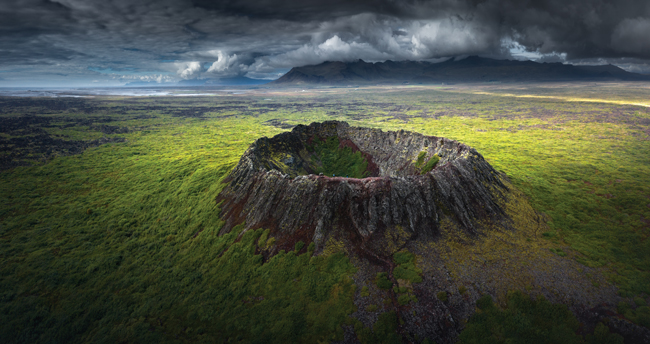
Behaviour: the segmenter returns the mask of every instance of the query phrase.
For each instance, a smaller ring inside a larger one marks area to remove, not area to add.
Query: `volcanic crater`
[[[418,239],[433,239],[439,235],[442,223],[477,236],[488,223],[508,221],[499,199],[506,197],[508,189],[502,181],[503,175],[495,170],[475,149],[454,140],[405,131],[384,131],[372,128],[354,127],[345,122],[328,121],[297,126],[291,131],[269,138],[263,137],[255,141],[242,156],[239,162],[224,181],[225,186],[216,201],[221,204],[221,217],[226,221],[220,233],[227,233],[236,225],[244,223],[246,229],[266,228],[276,240],[275,250],[291,250],[296,242],[315,243],[316,252],[322,251],[328,242],[356,243],[375,257],[388,256],[386,238],[403,245],[407,241]]]

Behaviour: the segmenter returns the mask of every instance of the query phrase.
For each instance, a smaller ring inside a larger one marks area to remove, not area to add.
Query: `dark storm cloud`
[[[71,20],[70,16],[71,12],[67,7],[61,4],[47,0],[15,0],[13,1],[3,1],[0,11],[0,33],[3,37],[9,35],[23,37],[29,37],[45,33],[58,32],[63,32]]]
[[[409,3],[402,1],[380,0],[349,1],[345,0],[308,0],[304,1],[282,0],[252,0],[232,1],[192,0],[192,4],[197,7],[226,14],[253,18],[274,19],[293,21],[313,21],[330,20],[334,18],[362,13],[369,13],[386,14],[401,17],[408,14]]]
[[[478,1],[468,0],[454,1],[436,0],[432,1],[386,0],[373,1],[319,0],[296,1],[290,0],[247,0],[233,1],[193,0],[193,6],[219,13],[251,18],[275,19],[307,23],[315,21],[328,22],[365,13],[369,13],[392,18],[402,22],[407,26],[409,22],[429,19],[454,18],[457,24],[469,29],[476,28],[484,33],[478,38],[486,41],[485,47],[492,48],[494,43],[488,41],[506,37],[511,38],[529,50],[544,53],[566,53],[569,58],[614,57],[637,57],[650,58],[649,40],[646,33],[650,25],[650,2],[645,0],[622,0],[616,1],[594,0],[494,0]],[[354,23],[348,23],[354,31]]]
[[[548,61],[591,62],[619,62],[631,70],[646,70],[650,56],[650,0],[605,1],[601,0],[380,0],[376,1],[316,0],[247,0],[231,1],[189,0],[19,0],[0,2],[0,69],[17,70],[25,66],[43,66],[32,71],[41,75],[69,74],[82,78],[106,78],[114,80],[163,80],[224,77],[243,75],[259,78],[272,78],[291,67],[331,60],[422,60],[459,55],[478,54],[495,57],[529,56]],[[8,74],[5,81],[20,76]]]
[[[635,20],[646,23],[650,17],[650,2],[634,0],[611,1],[593,0],[549,0],[540,2],[512,1],[503,1],[499,6],[502,25],[518,43],[531,50],[536,50],[542,53],[566,53],[568,58],[621,57],[633,56],[650,58],[650,50],[625,47],[620,45],[616,35],[628,37],[628,45],[637,46],[647,44],[648,37],[635,30],[639,26],[633,27],[625,26],[626,21]]]

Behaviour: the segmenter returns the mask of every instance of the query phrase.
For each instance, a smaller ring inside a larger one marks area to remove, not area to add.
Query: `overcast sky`
[[[147,81],[164,84],[187,80],[214,80],[242,76],[258,79],[275,79],[293,67],[335,60],[346,61],[422,60],[435,61],[453,56],[474,55],[498,58],[522,59],[579,64],[615,64],[629,71],[650,73],[650,0],[644,0],[395,0],[361,1],[339,0],[143,0],[0,0],[0,86],[95,86],[118,85],[136,81]]]

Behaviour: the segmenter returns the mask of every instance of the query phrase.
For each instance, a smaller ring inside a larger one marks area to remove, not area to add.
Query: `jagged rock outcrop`
[[[381,255],[386,242],[382,239],[388,232],[403,233],[410,239],[421,238],[433,238],[438,235],[442,220],[448,220],[462,230],[476,235],[484,223],[505,220],[506,216],[496,200],[505,195],[506,187],[501,181],[501,177],[475,149],[453,140],[404,131],[384,132],[378,129],[352,127],[344,122],[330,121],[297,126],[291,131],[269,138],[263,137],[254,142],[243,155],[238,164],[225,180],[226,186],[216,199],[221,203],[222,217],[226,222],[221,233],[227,232],[239,223],[245,223],[246,228],[270,228],[280,249],[290,249],[296,241],[315,242],[318,250],[333,236],[348,242],[360,242],[367,248]],[[368,162],[369,177],[360,179],[312,174],[315,170],[310,162],[309,145],[332,136],[337,136],[341,147],[348,147],[361,152]],[[432,171],[423,174],[415,164],[419,154],[427,160],[437,155],[440,160]]]

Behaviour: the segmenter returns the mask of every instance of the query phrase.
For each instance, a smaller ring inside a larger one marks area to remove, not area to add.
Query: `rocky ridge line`
[[[268,138],[264,137],[255,141],[243,155],[238,164],[225,180],[226,186],[217,197],[217,202],[221,203],[222,217],[226,222],[221,233],[225,233],[240,223],[246,223],[246,229],[268,228],[276,239],[277,249],[292,249],[295,241],[315,242],[318,252],[332,235],[347,242],[359,242],[380,255],[384,248],[382,237],[388,232],[405,231],[409,238],[433,238],[438,234],[441,221],[447,218],[464,230],[474,234],[480,232],[481,222],[502,220],[507,217],[495,200],[505,195],[506,187],[500,180],[500,176],[475,149],[453,140],[404,131],[384,132],[378,129],[352,127],[344,122],[331,121],[297,126],[291,131]],[[360,179],[309,174],[307,144],[337,135],[341,143],[360,151],[376,166],[374,176]],[[420,175],[413,161],[422,150],[428,159],[437,154],[441,160],[430,173]]]

